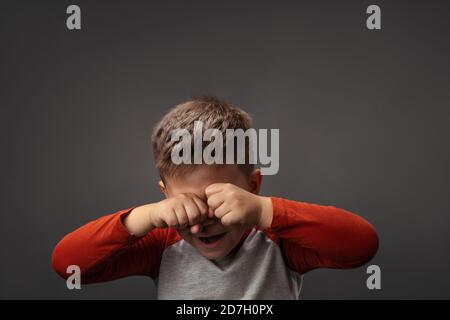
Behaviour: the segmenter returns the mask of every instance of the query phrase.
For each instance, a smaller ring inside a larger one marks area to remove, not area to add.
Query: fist
[[[222,224],[226,226],[237,225],[242,225],[246,227],[251,227],[256,226],[262,228],[269,228],[272,218],[272,204],[270,198],[257,195],[229,183],[216,183],[207,187],[205,191],[207,198],[207,203],[216,218],[220,219]]]
[[[193,227],[204,222],[208,216],[208,207],[204,201],[194,194],[180,194],[157,203],[156,209],[150,218],[153,227],[162,228],[168,228],[168,227],[181,229],[188,227]]]

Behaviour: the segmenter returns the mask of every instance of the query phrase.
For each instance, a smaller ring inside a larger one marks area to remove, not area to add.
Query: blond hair
[[[200,165],[192,164],[174,164],[171,158],[171,152],[176,142],[171,140],[173,130],[185,129],[191,134],[193,134],[194,128],[194,122],[199,121],[203,122],[203,130],[212,129],[218,129],[223,135],[229,129],[241,129],[246,130],[252,128],[252,120],[249,114],[234,105],[210,96],[205,96],[198,98],[194,98],[178,105],[172,109],[158,122],[153,131],[152,140],[153,152],[156,166],[162,178],[163,177],[174,177],[194,170]],[[249,174],[254,168],[254,164],[247,163],[239,165],[243,172]],[[248,145],[246,142],[246,158],[248,158]]]

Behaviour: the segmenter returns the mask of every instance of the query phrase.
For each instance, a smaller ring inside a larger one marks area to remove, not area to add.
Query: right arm
[[[85,225],[64,237],[55,247],[52,258],[52,264],[55,271],[65,279],[69,276],[66,272],[68,266],[75,265],[80,266],[83,284],[108,281],[134,275],[143,275],[156,277],[159,271],[159,265],[163,250],[171,242],[176,240],[177,235],[174,230],[166,229],[154,229],[144,237],[138,237],[133,235],[128,231],[123,222],[134,209],[127,209],[98,219]]]
[[[52,264],[55,271],[65,279],[69,276],[66,272],[68,266],[73,265],[80,267],[82,276],[82,283],[92,283],[108,281],[134,275],[146,275],[154,278],[158,276],[160,262],[164,249],[179,240],[181,238],[174,228],[183,228],[189,225],[195,228],[195,224],[205,220],[207,213],[207,206],[196,197],[191,195],[181,195],[159,202],[121,211],[114,214],[102,217],[85,225],[64,237],[55,247],[52,258]]]

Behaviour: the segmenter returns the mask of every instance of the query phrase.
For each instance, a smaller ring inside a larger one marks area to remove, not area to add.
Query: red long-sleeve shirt
[[[323,206],[277,198],[272,198],[273,208],[273,218],[271,227],[265,230],[254,229],[248,232],[239,251],[245,252],[230,260],[229,264],[246,265],[250,262],[255,265],[254,271],[260,274],[277,272],[277,276],[272,279],[279,285],[284,283],[293,290],[292,281],[299,283],[299,278],[287,276],[283,268],[300,275],[316,268],[355,268],[367,262],[375,255],[378,248],[378,237],[372,225],[362,218],[345,210],[330,206]],[[159,279],[158,285],[167,290],[158,295],[163,298],[179,297],[167,292],[177,291],[194,298],[203,297],[204,293],[186,294],[186,285],[191,278],[178,278],[187,273],[194,277],[198,269],[210,270],[211,275],[218,272],[212,264],[206,261],[182,239],[175,229],[154,229],[146,236],[139,238],[130,235],[123,224],[123,219],[132,209],[127,209],[101,218],[87,224],[64,237],[55,248],[52,259],[54,270],[63,277],[67,277],[66,270],[69,265],[77,265],[81,268],[83,284],[106,281],[134,275],[144,275]],[[236,296],[239,298],[274,298],[262,293],[263,289],[247,288],[247,293]],[[217,298],[236,298],[230,291],[235,290],[222,283],[223,290],[217,294]],[[215,277],[234,280],[235,275],[225,274],[222,265],[220,271]],[[182,290],[169,283],[178,280],[184,282]],[[238,281],[254,281],[250,271],[247,279]],[[266,270],[258,269],[258,265],[267,265]],[[183,264],[182,268],[177,269],[173,264]],[[261,286],[272,286],[265,281]],[[205,272],[201,276],[205,284]],[[286,297],[295,297],[296,292]],[[196,266],[189,270],[189,265]],[[189,251],[189,255],[184,254]]]

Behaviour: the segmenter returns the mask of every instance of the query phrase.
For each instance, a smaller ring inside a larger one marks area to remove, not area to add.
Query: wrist
[[[266,197],[260,196],[260,214],[258,223],[258,227],[261,229],[266,229],[270,227],[272,223],[273,215],[273,208],[272,201],[270,197]]]
[[[129,215],[125,218],[123,222],[129,233],[134,236],[139,237],[145,236],[149,232],[154,228],[152,219],[149,212],[152,212],[153,204],[148,204],[136,208],[131,211]]]
[[[157,209],[160,202],[158,202],[156,203],[149,204],[147,209],[146,212],[148,224],[148,227],[150,230],[156,228],[158,224],[157,223],[155,214],[160,211]]]

